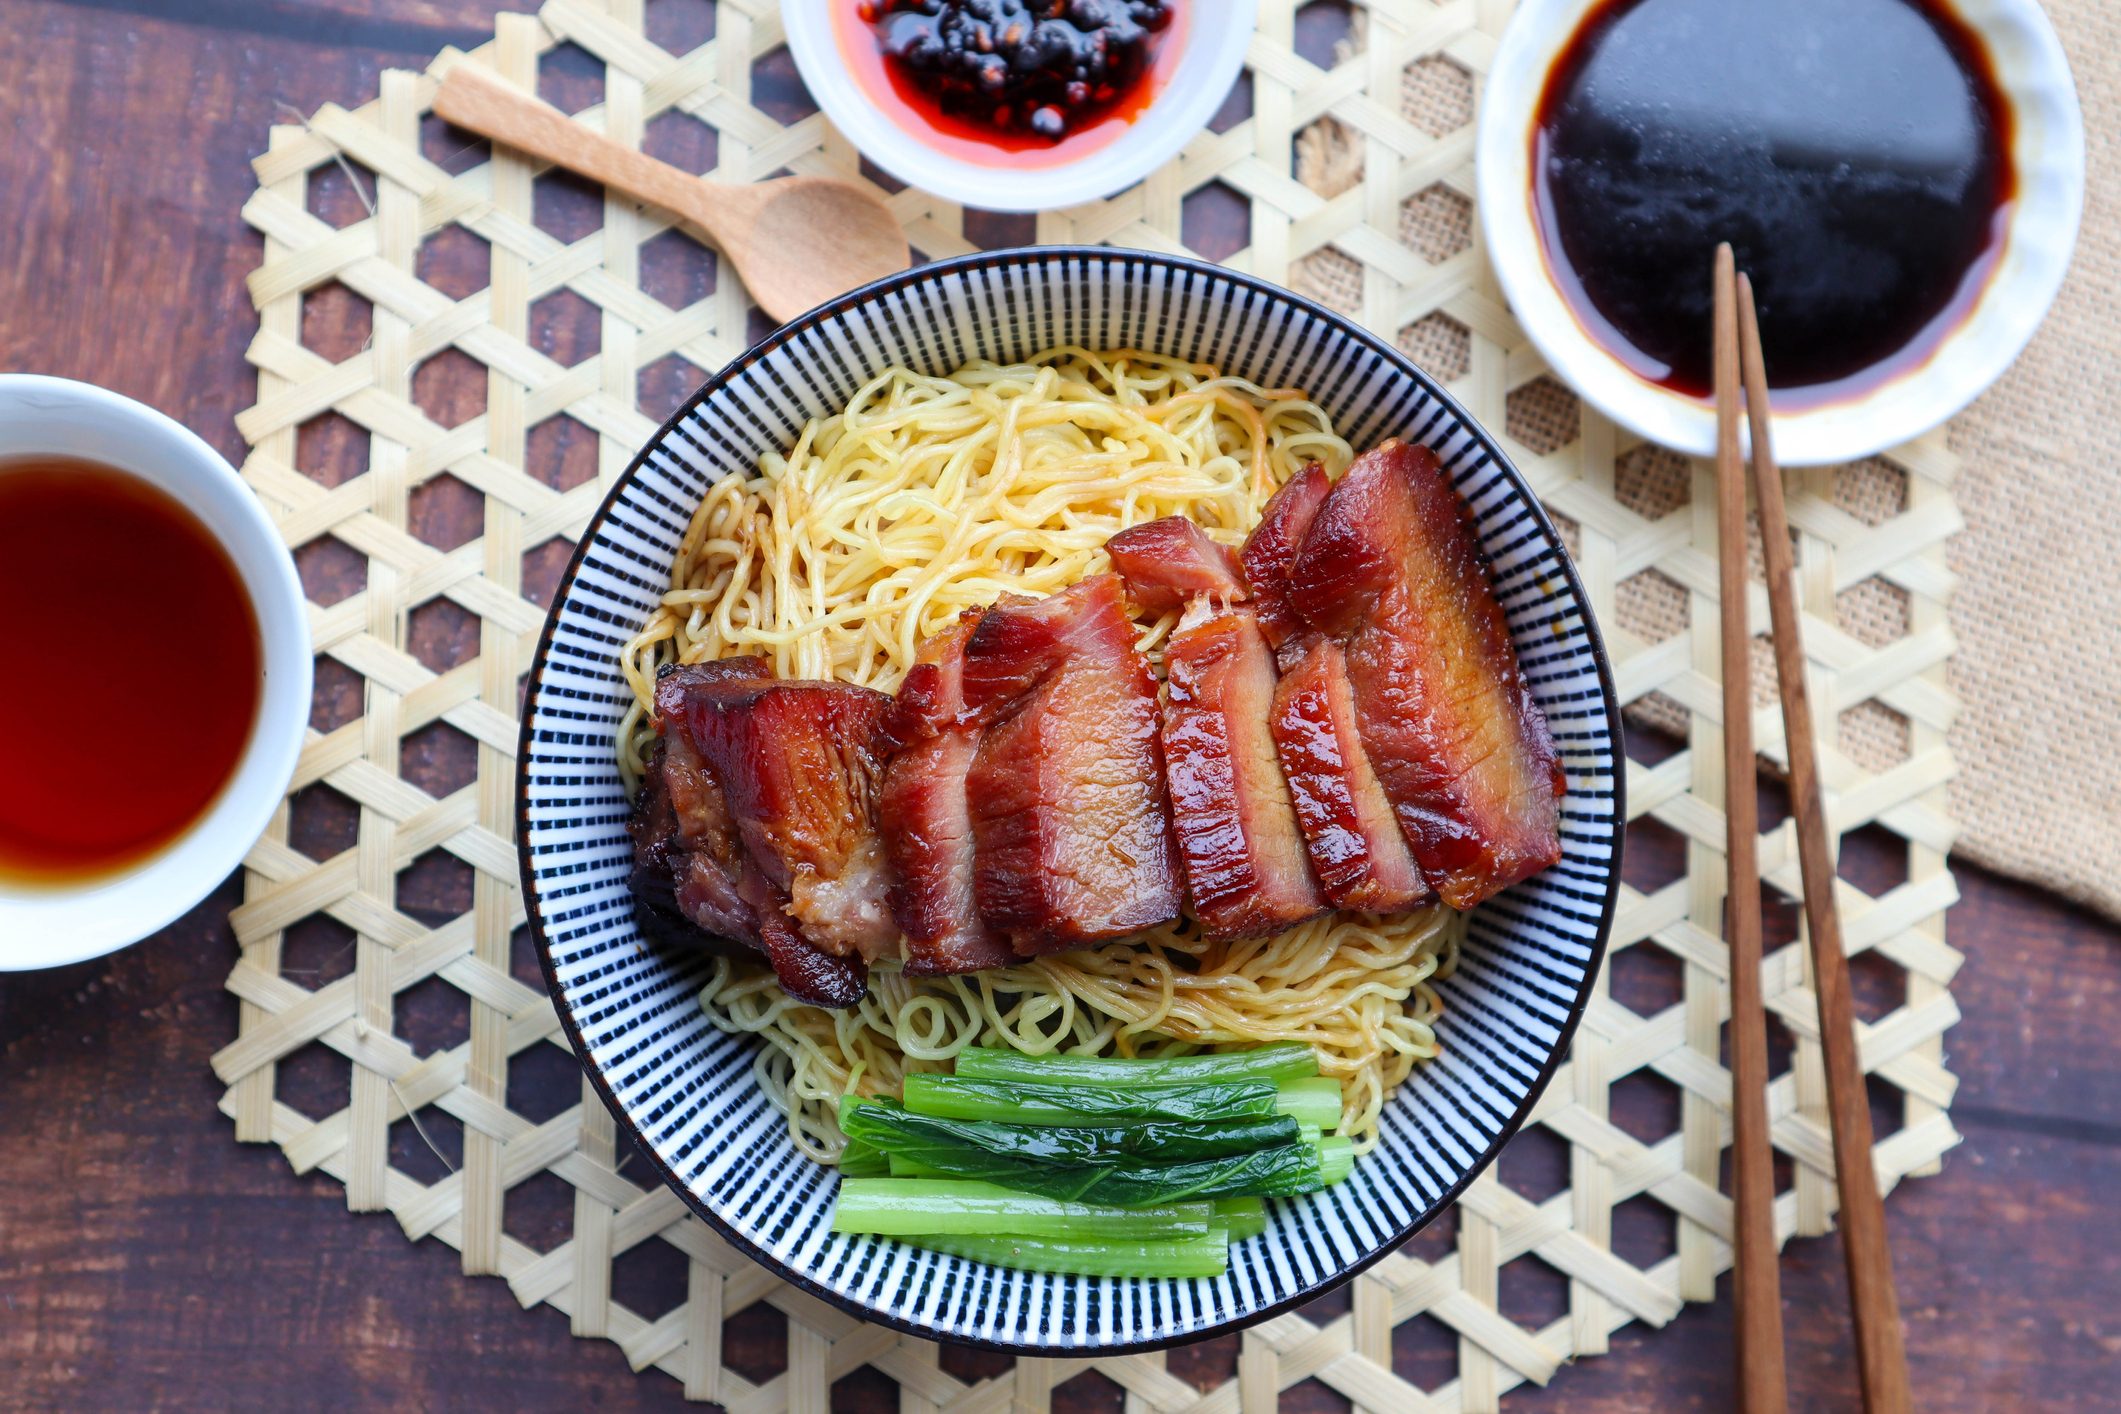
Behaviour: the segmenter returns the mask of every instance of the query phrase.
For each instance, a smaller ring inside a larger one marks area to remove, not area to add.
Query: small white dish
[[[255,611],[262,649],[264,680],[253,730],[234,771],[207,812],[159,852],[119,872],[51,886],[0,885],[0,971],[31,970],[78,962],[114,951],[159,930],[195,905],[236,868],[268,824],[292,776],[308,721],[313,665],[306,602],[290,555],[260,504],[225,460],[189,429],[138,402],[87,384],[34,375],[0,375],[0,459],[45,455],[95,462],[139,478],[171,496],[198,518],[230,554]]]
[[[878,166],[906,183],[967,206],[994,211],[1027,212],[1054,210],[1107,197],[1134,184],[1171,159],[1207,125],[1238,79],[1255,25],[1258,0],[1187,0],[1163,43],[1182,46],[1168,78],[1120,136],[1071,160],[1033,165],[999,149],[977,161],[949,155],[877,103],[856,77],[843,43],[870,41],[853,14],[855,0],[782,0],[781,13],[793,59],[808,90],[830,121]]]
[[[1773,414],[1772,431],[1778,461],[1790,466],[1851,461],[1906,441],[1946,421],[1993,383],[2021,353],[2060,289],[2074,246],[2084,199],[2085,145],[2081,110],[2062,46],[2036,0],[1949,0],[1950,8],[1982,39],[2013,115],[2011,154],[2018,182],[2003,255],[1970,313],[1924,362],[1851,399]],[[1598,0],[1522,0],[1495,54],[1484,89],[1476,146],[1477,195],[1490,261],[1517,320],[1556,375],[1606,415],[1652,441],[1692,455],[1709,455],[1715,446],[1713,405],[1653,384],[1630,369],[1587,334],[1552,277],[1535,223],[1532,201],[1532,125],[1542,86],[1557,57]]]

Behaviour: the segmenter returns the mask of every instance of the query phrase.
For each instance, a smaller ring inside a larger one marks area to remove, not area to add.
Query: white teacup
[[[251,733],[225,785],[203,814],[157,852],[125,868],[78,880],[27,885],[0,880],[0,971],[49,967],[96,957],[146,937],[193,907],[234,870],[266,827],[293,774],[307,724],[312,684],[312,651],[305,599],[290,555],[267,515],[233,469],[205,442],[169,417],[128,398],[82,383],[33,375],[0,375],[0,460],[55,456],[97,463],[148,482],[188,509],[228,552],[255,612],[264,676]]]

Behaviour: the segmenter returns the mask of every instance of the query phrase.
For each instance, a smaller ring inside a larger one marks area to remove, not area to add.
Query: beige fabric
[[[2105,0],[2054,0],[2049,9],[2076,68],[2089,145],[2089,199],[2076,262],[2056,307],[2024,357],[1988,394],[1948,427],[1947,441],[1962,463],[1954,489],[1967,523],[1948,556],[1960,582],[1949,613],[1961,643],[1949,676],[1965,707],[1948,736],[1961,770],[1951,786],[1953,812],[1965,826],[1955,848],[1970,859],[2053,889],[2110,914],[2121,915],[2121,754],[2112,738],[2121,724],[2121,546],[2121,481],[2109,453],[2121,440],[2114,310],[2121,283],[2121,185],[2113,165],[2121,101],[2121,11]],[[1552,454],[1576,439],[1582,416],[1575,396],[1545,376],[1510,396],[1506,431],[1539,455]],[[1472,205],[1439,185],[1404,203],[1400,239],[1434,264],[1471,242]],[[1907,591],[1875,577],[1835,595],[1838,626],[1874,650],[1901,639],[1910,629]],[[1874,527],[1907,509],[1907,477],[1889,459],[1877,458],[1833,471],[1832,502]],[[1872,700],[1841,712],[1836,741],[1856,763],[1875,773],[1908,759],[1906,718]],[[1652,643],[1687,628],[1687,596],[1677,584],[1652,570],[1616,593],[1617,624]],[[1330,196],[1361,180],[1361,148],[1351,129],[1329,121],[1299,144],[1300,180]],[[1465,329],[1445,316],[1432,316],[1402,332],[1402,347],[1447,383],[1467,373]],[[1447,131],[1466,98],[1431,62],[1410,69],[1402,94],[1407,116],[1426,131]],[[1686,459],[1643,446],[1619,461],[1619,498],[1628,502],[1633,467],[1658,466],[1667,489],[1630,508],[1655,520],[1686,505]],[[1361,308],[1361,266],[1330,251],[1303,263],[1307,292],[1345,311]],[[1688,714],[1668,696],[1656,692],[1630,705],[1630,720],[1683,736]],[[1763,639],[1755,653],[1755,700],[1774,701],[1773,665]]]
[[[1952,788],[1953,808],[1966,827],[1959,847],[1967,857],[2053,889],[2111,915],[2121,915],[2121,616],[2121,373],[2121,171],[2115,133],[2121,130],[2121,9],[2109,0],[2048,0],[2047,7],[2074,67],[2088,138],[2088,200],[2075,261],[2058,303],[2018,365],[1949,428],[1949,443],[1963,463],[1955,491],[1969,528],[1950,548],[1950,565],[1960,577],[1950,616],[1962,643],[1949,677],[1965,708],[1950,737],[1963,772]]]

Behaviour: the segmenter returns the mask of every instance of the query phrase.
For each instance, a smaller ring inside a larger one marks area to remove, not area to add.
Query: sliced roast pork
[[[757,864],[747,860],[740,887],[759,921],[759,943],[783,990],[796,1000],[831,1009],[843,1009],[858,1004],[867,993],[868,963],[858,954],[842,955],[827,951],[799,930],[789,911],[788,893],[771,883]]]
[[[1523,678],[1503,617],[1455,491],[1430,450],[1394,440],[1361,457],[1332,489],[1289,569],[1290,604],[1307,624],[1342,641],[1361,739],[1430,887],[1456,908],[1466,908],[1559,859],[1558,804],[1565,783],[1544,716]]]
[[[832,955],[872,961],[894,950],[898,934],[886,902],[891,875],[874,819],[880,769],[878,730],[892,699],[871,689],[826,681],[784,680],[696,689],[687,695],[685,724],[693,741],[720,779],[729,810],[749,857],[771,888],[787,896],[787,911],[804,937]]]
[[[1166,688],[1161,737],[1173,820],[1195,916],[1211,939],[1232,939],[1272,935],[1318,915],[1328,907],[1312,872],[1270,727],[1277,679],[1273,655],[1253,613],[1242,607],[1214,611],[1198,599],[1165,648]]]
[[[1180,896],[1158,738],[1156,683],[1135,643],[1117,577],[1099,574],[1043,601],[1009,595],[981,617],[967,641],[963,671],[964,717],[983,731],[966,783],[975,836],[975,896],[984,922],[1025,956],[1085,946],[1165,923],[1179,912]]]
[[[632,884],[644,933],[656,940],[720,951],[739,945],[765,953],[785,991],[798,1000],[836,1008],[854,1004],[866,991],[866,970],[860,960],[834,957],[799,935],[784,910],[786,903],[750,856],[711,760],[698,749],[688,721],[693,700],[746,691],[771,681],[769,667],[754,656],[665,669],[658,679],[656,699],[660,736],[629,823],[636,851]]]
[[[1105,546],[1132,602],[1147,615],[1158,616],[1181,609],[1193,596],[1203,595],[1226,604],[1245,598],[1246,593],[1236,556],[1189,519],[1175,515],[1135,526],[1110,537]]]
[[[713,935],[757,945],[757,921],[738,888],[744,858],[742,842],[730,816],[719,779],[695,747],[689,731],[672,726],[684,720],[686,696],[694,690],[711,691],[724,686],[771,681],[770,667],[753,655],[665,668],[657,680],[655,704],[662,735],[636,808],[636,822],[659,807],[669,811],[676,837],[666,849],[664,865],[677,909],[695,925]],[[636,830],[636,853],[638,870],[641,834]]]
[[[1303,650],[1282,675],[1274,696],[1271,730],[1313,868],[1325,897],[1336,907],[1380,914],[1402,912],[1432,898],[1358,735],[1352,693],[1341,648],[1335,640],[1315,633],[1290,644]]]
[[[1288,604],[1287,572],[1312,522],[1332,487],[1322,467],[1314,461],[1278,490],[1263,509],[1260,522],[1249,535],[1241,553],[1241,565],[1254,609],[1269,644],[1279,653],[1304,627]]]
[[[980,743],[980,729],[960,720],[964,705],[963,684],[964,655],[977,614],[924,643],[884,722],[884,734],[891,754],[883,775],[879,813],[881,835],[895,876],[890,895],[891,909],[906,941],[905,972],[914,975],[951,975],[1008,965],[1017,960],[1007,941],[989,929],[980,917],[975,889],[976,849],[967,784]]]

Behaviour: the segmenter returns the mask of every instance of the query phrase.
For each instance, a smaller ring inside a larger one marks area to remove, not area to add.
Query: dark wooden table
[[[293,1176],[275,1150],[236,1146],[207,1060],[235,1032],[235,1002],[221,987],[236,952],[225,918],[241,887],[232,879],[165,933],[111,959],[38,974],[0,974],[0,1406],[59,1409],[286,1405],[534,1408],[681,1403],[674,1381],[630,1374],[611,1343],[573,1340],[557,1312],[520,1310],[499,1281],[466,1281],[441,1243],[409,1244],[387,1217],[349,1217],[336,1183]],[[0,368],[93,380],[167,410],[240,460],[233,417],[254,395],[242,351],[256,324],[242,286],[260,245],[236,220],[268,127],[329,101],[358,106],[384,66],[420,67],[442,45],[474,46],[490,31],[490,0],[0,0]],[[1948,1035],[1964,1144],[1888,1204],[1916,1384],[1926,1409],[2121,1404],[2121,1251],[2109,1205],[2121,1176],[2121,931],[2022,887],[1964,868],[1950,936],[1969,958],[1955,989],[1966,1019]],[[1728,1301],[1690,1309],[1665,1331],[1629,1326],[1609,1356],[1509,1398],[1511,1408],[1725,1407],[1731,1399]],[[1783,1265],[1793,1391],[1801,1408],[1855,1407],[1838,1248],[1830,1238],[1794,1243]],[[756,1309],[730,1323],[729,1362],[756,1378],[785,1367],[777,1315]],[[1172,1369],[1208,1387],[1235,1369],[1232,1336],[1172,1353]],[[1402,1374],[1431,1386],[1448,1372],[1448,1352],[1412,1322],[1397,1353]],[[1883,835],[1853,840],[1842,868],[1869,888],[1894,882],[1894,848]],[[452,916],[469,882],[446,872],[410,881],[406,907]],[[1650,879],[1679,867],[1675,842],[1648,829],[1630,840],[1630,875]],[[673,47],[699,35],[700,0],[651,0],[650,21]],[[889,1382],[867,1370],[834,1387],[835,1409],[895,1409]],[[1118,1409],[1119,1387],[1093,1372],[1063,1387],[1057,1408]],[[653,1312],[682,1293],[682,1273],[648,1270],[621,1296]],[[324,672],[315,717],[327,727],[359,711],[356,685]],[[443,540],[464,507],[440,495],[415,508],[416,527]],[[350,822],[310,811],[297,844],[335,851]],[[1234,240],[1228,212],[1202,202],[1192,236],[1206,250]],[[1551,1320],[1560,1296],[1552,1289],[1504,1299],[1517,1319]],[[349,567],[311,555],[301,565],[312,592],[328,595]],[[1001,1369],[998,1358],[948,1350],[944,1366],[965,1377]],[[1290,1407],[1335,1410],[1346,1402],[1317,1384],[1293,1391]],[[993,245],[1026,238],[1024,222],[994,218],[980,232]],[[1503,1174],[1539,1182],[1540,1156],[1511,1151]],[[416,649],[447,654],[452,626],[443,622]],[[1330,47],[1332,16],[1307,12],[1316,43]],[[419,770],[460,771],[440,748]],[[1771,944],[1793,926],[1781,906]],[[792,111],[804,100],[781,72]]]

